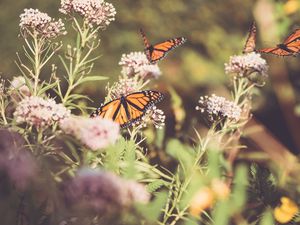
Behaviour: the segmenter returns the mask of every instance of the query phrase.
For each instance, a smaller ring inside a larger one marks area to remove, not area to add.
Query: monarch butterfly
[[[187,39],[183,37],[179,37],[167,40],[163,42],[155,44],[156,45],[151,45],[145,35],[145,34],[141,28],[140,31],[140,32],[144,42],[145,48],[145,53],[150,63],[153,64],[162,59],[166,56],[169,51],[181,45],[186,42]]]
[[[249,30],[248,35],[243,51],[244,55],[246,53],[250,53],[254,51],[255,51],[256,43],[256,35],[257,31],[255,22],[253,22],[250,27]]]
[[[157,91],[145,90],[146,91],[135,92],[111,101],[105,104],[92,113],[90,117],[96,117],[98,116],[102,118],[112,119],[114,121],[120,124],[121,128],[125,128],[129,126],[133,123],[139,121],[143,116],[147,110],[155,104],[159,102],[163,99],[163,94]]]
[[[300,51],[300,29],[297,29],[285,39],[283,43],[277,45],[276,47],[272,48],[266,48],[258,50],[258,52],[267,53],[271,53],[280,56],[292,56],[290,55],[296,56]]]

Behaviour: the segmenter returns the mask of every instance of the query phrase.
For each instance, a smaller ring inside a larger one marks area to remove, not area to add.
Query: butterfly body
[[[163,94],[156,91],[147,90],[145,91],[135,92],[127,95],[123,95],[119,98],[111,101],[103,105],[90,115],[93,117],[99,117],[103,118],[110,119],[120,124],[121,127],[123,128],[127,127],[136,122],[140,120],[145,114],[148,109],[152,107],[163,99]]]
[[[173,49],[181,45],[186,42],[187,39],[183,37],[180,37],[169,39],[163,42],[152,45],[149,42],[145,35],[145,34],[141,28],[140,31],[142,37],[144,41],[145,49],[145,53],[150,63],[153,64],[162,59]]]

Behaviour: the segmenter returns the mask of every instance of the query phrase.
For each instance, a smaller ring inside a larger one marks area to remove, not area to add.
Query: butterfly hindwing
[[[155,91],[147,90],[145,91],[135,92],[130,94],[126,96],[122,96],[121,98],[113,100],[105,104],[99,108],[93,113],[92,112],[91,117],[96,117],[98,116],[102,118],[111,119],[116,122],[119,123],[122,128],[130,126],[133,123],[141,119],[149,108],[163,99],[163,95],[159,92]]]

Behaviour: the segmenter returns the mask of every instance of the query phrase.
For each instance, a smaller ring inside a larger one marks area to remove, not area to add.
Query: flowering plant
[[[259,53],[253,52],[230,57],[229,62],[225,64],[225,72],[229,78],[231,95],[210,94],[201,96],[195,107],[198,119],[204,122],[207,128],[204,132],[195,125],[194,139],[188,142],[179,138],[164,138],[165,128],[169,121],[163,110],[155,103],[147,105],[151,101],[153,84],[162,77],[164,70],[155,63],[150,63],[144,52],[123,53],[119,62],[120,75],[114,83],[106,85],[106,93],[98,111],[90,106],[91,97],[80,92],[80,88],[90,82],[102,82],[109,77],[91,75],[94,65],[100,57],[96,55],[100,41],[99,34],[115,22],[116,10],[112,4],[102,0],[61,0],[60,11],[65,19],[55,19],[37,9],[25,9],[20,16],[20,32],[24,42],[23,53],[17,53],[17,64],[20,74],[9,81],[1,79],[0,86],[0,164],[1,195],[6,192],[4,223],[11,224],[17,220],[19,224],[146,224],[174,225],[179,224],[258,224],[266,225],[273,224],[275,219],[278,223],[299,222],[299,201],[293,198],[299,191],[295,186],[299,164],[296,158],[289,155],[289,164],[282,175],[273,170],[275,163],[270,163],[266,169],[249,156],[242,158],[247,149],[246,132],[252,117],[253,96],[267,83],[268,64]],[[126,97],[135,93],[143,93],[146,97],[137,103],[126,101]],[[75,34],[74,46],[58,39],[65,35]],[[120,126],[124,119],[130,120],[127,127]],[[126,104],[133,105],[136,111],[131,112]],[[105,111],[103,107],[109,103],[113,106]],[[183,112],[177,107],[176,116]],[[42,73],[52,71],[46,78]],[[164,109],[168,108],[167,99],[164,103]],[[170,87],[172,97],[177,96]],[[271,153],[266,161],[275,157]],[[271,199],[276,196],[277,202]],[[51,61],[57,57],[59,61]]]

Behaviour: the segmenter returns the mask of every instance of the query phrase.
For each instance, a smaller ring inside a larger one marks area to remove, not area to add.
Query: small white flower
[[[111,22],[115,20],[116,11],[113,5],[102,0],[62,0],[61,3],[60,11],[64,14],[71,14],[74,12],[78,13],[80,15],[88,22],[90,26],[94,26],[95,25],[100,27],[104,30]]]
[[[264,76],[266,76],[267,75],[268,67],[266,60],[262,58],[260,54],[253,52],[250,53],[241,55],[233,56],[230,57],[229,63],[225,63],[225,71],[227,74],[234,73],[232,74],[237,74],[239,76],[246,76],[250,74],[251,73],[256,72]]]
[[[240,119],[241,113],[242,111],[240,107],[233,102],[225,99],[224,97],[217,96],[214,94],[210,95],[212,96],[201,96],[199,102],[199,106],[196,106],[196,110],[198,110],[202,113],[207,113],[208,115],[208,119],[211,121],[219,120],[225,118],[227,118],[231,120],[237,121]]]
[[[56,21],[45,13],[40,12],[38,9],[34,9],[30,8],[32,9],[24,9],[24,14],[23,12],[20,16],[20,23],[19,25],[22,31],[26,33],[29,32],[36,32],[41,36],[45,38],[54,38],[60,35],[65,35],[66,33],[65,28],[63,23],[60,19]]]
[[[18,105],[14,113],[15,118],[17,123],[21,123],[25,122],[31,125],[39,128],[44,127],[48,127],[52,125],[56,122],[60,121],[70,116],[70,111],[61,104],[57,104],[53,99],[44,99],[40,97],[34,96],[29,97],[25,97]]]
[[[130,76],[128,77],[134,76],[138,76],[143,79],[148,78],[156,78],[160,76],[161,72],[157,64],[151,64],[144,53],[142,52],[132,52],[128,54],[123,54],[119,63],[122,67],[122,74],[125,76]]]
[[[87,118],[73,116],[61,121],[60,128],[66,133],[72,135],[77,138],[80,142],[92,150],[97,150],[102,149],[107,147],[111,144],[114,144],[119,137],[119,125],[111,120],[104,119],[99,117],[91,118]]]
[[[110,99],[116,99],[122,97],[120,96],[125,96],[131,93],[135,92],[140,91],[141,85],[141,84],[137,79],[136,77],[128,78],[124,77],[126,78],[120,78],[119,81],[115,82],[109,89]]]
[[[153,124],[157,129],[162,129],[165,125],[165,119],[166,117],[163,111],[155,106],[152,106],[147,110],[142,118],[133,124],[133,126],[138,126],[145,127],[149,124]]]

